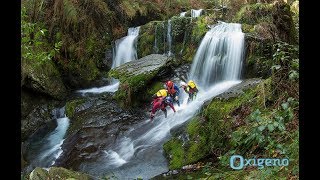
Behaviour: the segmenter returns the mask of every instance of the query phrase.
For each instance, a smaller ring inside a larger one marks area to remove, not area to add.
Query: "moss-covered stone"
[[[259,3],[244,5],[233,19],[233,22],[244,24],[243,29],[245,33],[254,33],[257,37],[265,39],[270,39],[273,41],[279,40],[291,43],[297,43],[295,26],[294,25],[289,5],[283,2],[278,2],[270,4],[264,3]],[[254,29],[251,27],[254,26]]]
[[[141,26],[140,28],[139,37],[138,35],[137,52],[138,58],[140,58],[148,55],[153,53],[154,51],[155,32],[155,25],[156,27],[158,23],[157,21],[153,21]]]
[[[75,112],[76,112],[77,106],[78,106],[84,103],[85,101],[85,99],[77,99],[69,101],[66,104],[65,108],[66,116],[70,118],[72,118]]]
[[[146,93],[145,88],[153,78],[156,78],[158,74],[160,74],[168,70],[171,62],[172,62],[172,58],[170,58],[164,55],[152,54],[138,60],[129,62],[122,65],[114,69],[109,72],[109,76],[120,80],[120,85],[119,89],[116,93],[115,97],[119,102],[123,106],[134,106],[138,105],[138,102],[141,96],[141,94]]]
[[[50,96],[57,99],[62,99],[66,96],[67,92],[66,88],[61,78],[60,72],[59,72],[54,63],[50,60],[49,60],[42,62],[36,62],[32,60],[30,60],[22,59],[21,66],[21,71],[22,77],[21,82],[21,86],[26,88],[31,89],[36,92],[42,93]]]
[[[182,145],[183,142],[175,137],[164,144],[163,147],[165,152],[170,152],[169,155],[170,162],[169,163],[169,168],[172,169],[176,169],[181,167],[185,164],[184,159],[185,161],[185,153],[184,148]]]
[[[44,169],[37,167],[30,173],[29,180],[36,180],[51,179],[64,180],[68,179],[69,180],[73,179],[84,180],[88,180],[92,179],[89,175],[82,173],[70,170],[60,167],[50,167],[48,171]]]
[[[253,33],[254,31],[254,26],[249,24],[243,24],[241,25],[242,29],[242,32],[245,33]]]
[[[201,41],[205,34],[209,29],[208,25],[206,20],[208,20],[204,17],[200,17],[196,19],[198,20],[194,22],[195,24],[192,29],[192,33],[191,40],[192,43],[197,45],[200,44]]]

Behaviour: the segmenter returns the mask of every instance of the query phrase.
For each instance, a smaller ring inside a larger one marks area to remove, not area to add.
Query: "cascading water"
[[[199,17],[200,16],[202,11],[203,11],[203,9],[195,10],[196,9],[191,9],[191,17],[196,18],[194,17]]]
[[[127,62],[138,59],[137,58],[137,50],[136,52],[137,46],[137,38],[139,34],[139,31],[140,27],[136,27],[132,28],[129,28],[128,31],[128,35],[125,37],[115,41],[115,55],[113,61],[112,68],[114,68],[119,66]]]
[[[241,24],[218,22],[220,23],[207,32],[202,41],[198,49],[194,58],[189,77],[189,79],[195,80],[201,87],[208,88],[213,84],[221,81],[232,80],[237,80],[240,78],[242,65],[244,42],[244,34],[241,30]]]
[[[180,15],[180,17],[185,17],[186,13],[187,12],[181,12]]]
[[[115,44],[115,48],[113,50],[113,58],[112,69],[117,67],[127,62],[138,59],[137,58],[137,50],[136,52],[137,46],[137,38],[139,34],[140,27],[134,27],[128,29],[128,35],[120,39],[116,40]],[[112,79],[110,85],[105,86],[97,88],[98,87],[90,88],[91,89],[78,90],[77,92],[84,94],[86,93],[90,93],[99,94],[105,92],[114,92],[118,90],[119,85],[119,81],[115,79]]]
[[[171,49],[172,43],[171,28],[171,20],[168,20],[167,31],[167,36],[168,50],[168,56],[171,56],[172,54]]]
[[[53,165],[54,165],[56,159],[60,156],[63,151],[61,148],[62,143],[63,145],[64,137],[69,126],[69,119],[65,114],[65,107],[58,109],[53,115],[56,118],[57,126],[51,133],[47,134],[44,138],[40,139],[38,139],[30,140],[29,144],[29,148],[27,154],[27,158],[30,163],[28,167],[27,166],[27,171],[30,171],[36,167],[49,167]]]
[[[166,159],[163,155],[162,145],[170,136],[170,130],[192,118],[201,108],[204,102],[222,93],[231,87],[241,82],[238,78],[240,74],[241,66],[242,55],[243,47],[243,38],[239,37],[239,27],[241,34],[241,29],[238,24],[233,24],[221,23],[208,32],[206,36],[202,41],[195,58],[192,67],[194,69],[191,73],[192,77],[198,79],[202,79],[207,76],[214,75],[215,72],[210,72],[200,73],[198,66],[201,67],[205,64],[212,67],[216,66],[212,58],[213,51],[224,56],[224,64],[215,68],[200,69],[204,71],[219,71],[222,75],[223,81],[217,83],[209,81],[203,86],[201,82],[199,85],[199,92],[195,101],[187,103],[187,98],[184,92],[182,92],[181,103],[180,107],[175,107],[178,112],[174,113],[168,109],[168,116],[166,119],[161,111],[157,112],[155,118],[151,123],[148,118],[139,124],[135,125],[131,130],[123,133],[122,137],[118,137],[116,142],[104,150],[105,154],[98,162],[87,162],[83,163],[80,169],[85,172],[96,175],[104,175],[109,173],[121,179],[131,179],[139,177],[145,179],[149,179],[168,170]],[[235,42],[237,40],[240,42]]]

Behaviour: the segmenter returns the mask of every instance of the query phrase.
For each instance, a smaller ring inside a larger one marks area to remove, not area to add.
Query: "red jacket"
[[[153,104],[152,111],[151,110],[152,114],[153,114],[160,109],[163,110],[167,107],[168,104],[174,112],[175,112],[175,109],[172,103],[169,104],[164,103],[163,100],[165,98],[161,97],[158,97],[160,98],[155,98],[152,103]]]

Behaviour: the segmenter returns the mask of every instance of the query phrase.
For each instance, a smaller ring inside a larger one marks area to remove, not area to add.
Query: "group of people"
[[[164,113],[166,118],[167,116],[167,112],[166,107],[169,106],[171,107],[175,114],[176,111],[173,104],[175,102],[179,107],[180,105],[179,97],[180,91],[179,87],[176,84],[171,81],[167,81],[164,85],[164,89],[160,89],[158,92],[153,95],[152,108],[151,112],[150,119],[153,120],[154,116],[157,111],[161,109]],[[194,81],[190,80],[188,83],[182,82],[180,84],[180,88],[184,88],[182,89],[189,95],[188,99],[188,103],[189,102],[195,99],[198,91],[198,89]]]

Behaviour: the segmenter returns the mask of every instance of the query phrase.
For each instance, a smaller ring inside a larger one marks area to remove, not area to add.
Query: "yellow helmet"
[[[167,90],[166,89],[162,89],[160,90],[155,94],[159,97],[166,97],[167,95]]]
[[[195,88],[196,87],[196,83],[195,85],[194,81],[190,80],[188,83],[188,86],[192,87],[190,88]]]

